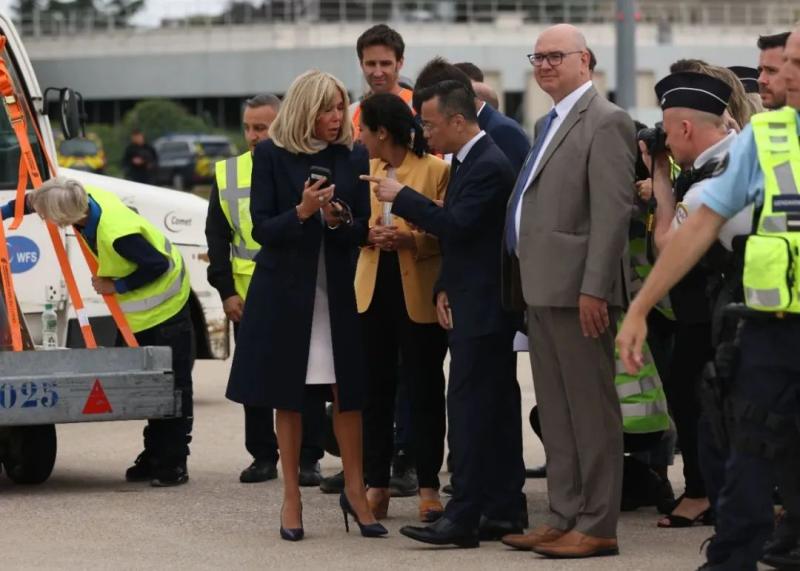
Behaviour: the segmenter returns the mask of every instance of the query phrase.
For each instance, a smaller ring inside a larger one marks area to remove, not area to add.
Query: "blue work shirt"
[[[763,203],[764,189],[764,177],[759,160],[752,125],[747,125],[738,136],[731,146],[729,152],[729,160],[726,170],[718,176],[710,179],[705,187],[701,196],[701,202],[718,214],[726,218],[731,218],[748,205],[754,202],[758,207]],[[800,135],[800,111],[798,111],[796,124],[798,137]]]

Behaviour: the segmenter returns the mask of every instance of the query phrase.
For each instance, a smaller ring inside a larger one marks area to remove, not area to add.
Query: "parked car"
[[[191,190],[196,184],[209,184],[214,178],[214,162],[237,155],[237,150],[226,135],[172,134],[157,139],[153,144],[158,156],[158,166],[156,170],[155,184],[171,187],[180,190]]]
[[[102,143],[98,137],[92,133],[88,133],[86,138],[77,138],[59,141],[57,152],[59,166],[87,172],[102,173],[106,166],[106,158]]]

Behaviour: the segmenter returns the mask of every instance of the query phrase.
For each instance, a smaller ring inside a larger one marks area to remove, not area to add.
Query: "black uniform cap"
[[[758,81],[759,71],[755,68],[743,66],[732,66],[727,69],[732,71],[739,79],[743,85],[746,93],[759,93]]]
[[[680,72],[671,74],[658,82],[655,86],[656,95],[663,110],[673,107],[682,107],[710,113],[721,116],[726,108],[732,91],[729,85],[723,81],[705,74],[690,72]]]

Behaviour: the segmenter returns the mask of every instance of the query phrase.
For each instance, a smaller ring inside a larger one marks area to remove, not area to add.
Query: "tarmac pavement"
[[[295,544],[278,539],[281,481],[256,484],[239,484],[237,475],[250,461],[243,444],[243,416],[241,408],[223,397],[229,364],[199,360],[195,368],[195,419],[189,484],[175,488],[157,489],[145,484],[125,483],[123,473],[141,449],[141,422],[88,423],[58,426],[59,452],[54,474],[43,486],[19,487],[0,475],[0,519],[4,549],[0,569],[438,569],[455,569],[628,570],[695,570],[703,561],[699,546],[712,532],[710,527],[668,530],[656,529],[657,514],[653,508],[622,515],[619,533],[621,556],[578,561],[545,560],[534,554],[515,551],[498,543],[483,543],[479,549],[456,549],[422,546],[398,534],[400,526],[416,523],[416,498],[392,499],[386,524],[391,534],[385,539],[362,539],[355,526],[346,534],[336,495],[324,495],[314,488],[303,489],[306,540]],[[545,480],[527,480],[526,487],[531,524],[539,523],[546,509]],[[526,465],[536,466],[543,462],[543,449],[524,420]],[[523,356],[519,366],[525,420],[534,400],[529,365]],[[322,463],[325,476],[339,471],[339,459],[326,455]],[[677,494],[682,490],[680,456],[670,471]]]

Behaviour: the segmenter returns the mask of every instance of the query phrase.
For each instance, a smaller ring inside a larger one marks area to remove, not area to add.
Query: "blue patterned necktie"
[[[536,163],[536,159],[541,151],[551,125],[554,119],[558,116],[554,107],[546,116],[538,137],[526,160],[526,161],[517,179],[510,203],[506,213],[506,221],[505,226],[507,251],[511,254],[515,254],[517,247],[516,212],[523,195],[526,189],[527,182]]]

